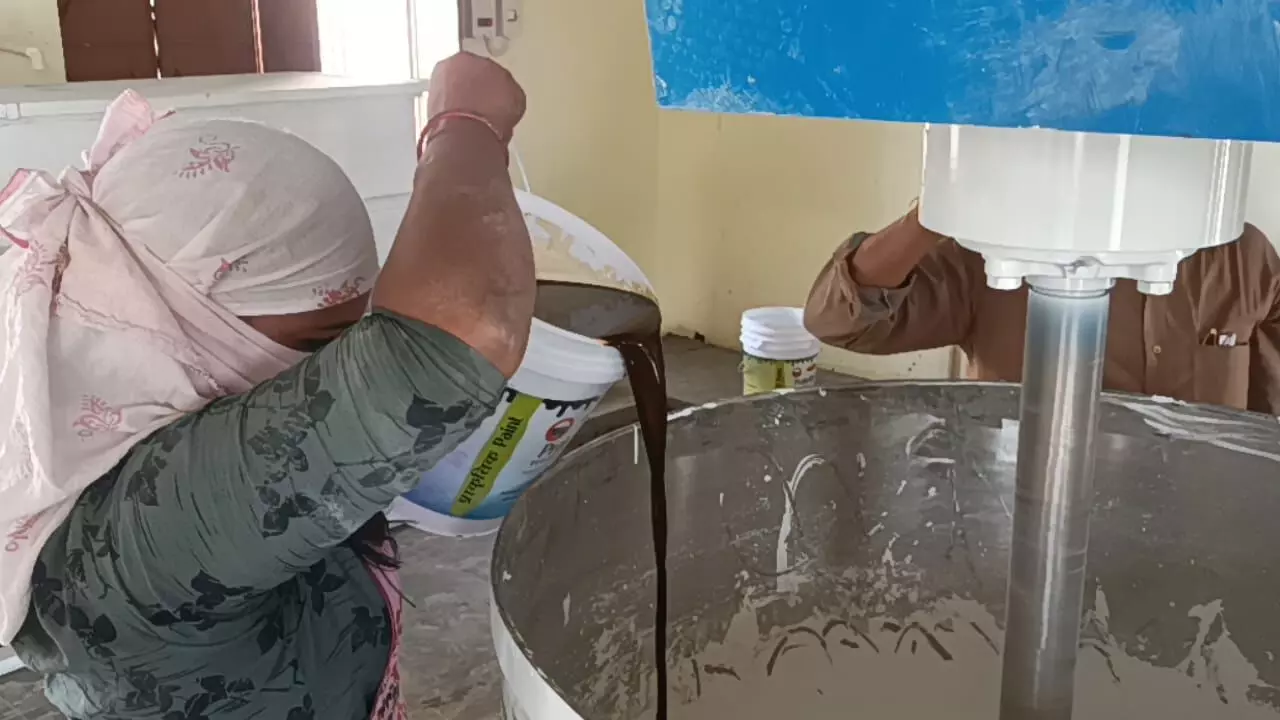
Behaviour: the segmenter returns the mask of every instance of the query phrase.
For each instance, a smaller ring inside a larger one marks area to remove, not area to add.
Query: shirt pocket
[[[1195,401],[1239,408],[1247,407],[1251,347],[1247,344],[1230,347],[1202,344],[1195,349],[1194,372]]]

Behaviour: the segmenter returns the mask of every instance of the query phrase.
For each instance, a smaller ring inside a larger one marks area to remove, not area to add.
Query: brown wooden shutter
[[[316,0],[258,0],[258,8],[264,68],[265,72],[308,71],[321,71]],[[380,0],[365,0],[371,2]]]
[[[112,80],[157,77],[158,67],[151,4],[150,0],[59,0],[59,13],[68,81]]]
[[[153,0],[58,0],[69,81],[227,74],[253,74],[261,72],[314,71],[321,70],[316,0]]]
[[[154,0],[155,22],[161,77],[225,74],[256,74],[261,68],[257,52],[255,6],[254,0]]]

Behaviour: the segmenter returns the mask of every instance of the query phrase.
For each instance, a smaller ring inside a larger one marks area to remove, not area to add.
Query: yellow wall
[[[530,111],[516,134],[516,145],[528,171],[533,192],[560,204],[604,231],[650,274],[658,262],[653,242],[654,222],[657,127],[642,0],[541,0],[529,4],[521,36],[502,59],[527,91]]]
[[[65,68],[56,0],[0,0],[0,47],[22,51],[31,46],[39,49],[44,58],[45,70],[35,71],[27,59],[0,52],[0,85],[56,83],[65,81]]]
[[[737,348],[739,317],[744,308],[772,304],[801,305],[814,276],[839,241],[855,230],[877,228],[904,212],[919,187],[920,137],[918,128],[898,125],[840,123],[797,119],[660,112],[655,109],[642,0],[540,0],[526,15],[524,30],[503,60],[526,88],[530,99],[529,115],[516,137],[535,192],[569,209],[603,230],[642,266],[658,290],[669,329],[685,334],[703,333],[714,344]],[[950,352],[885,359],[832,351],[822,358],[825,366],[873,377],[947,375]]]
[[[701,331],[713,344],[737,348],[741,312],[762,305],[802,305],[815,276],[840,241],[856,230],[877,229],[904,212],[919,190],[921,139],[919,127],[756,116],[702,115],[666,112],[660,114],[658,235],[660,262],[657,282],[671,328]],[[879,358],[829,350],[821,360],[825,366],[869,377],[937,377],[949,374],[949,352]],[[663,188],[673,178],[685,181]]]

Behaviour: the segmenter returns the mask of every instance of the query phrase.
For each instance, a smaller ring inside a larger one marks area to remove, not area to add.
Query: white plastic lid
[[[799,331],[808,334],[804,329],[803,320],[803,309],[796,307],[759,307],[746,310],[742,314],[742,323],[744,328],[756,328],[774,331],[788,332]]]
[[[818,355],[822,343],[803,326],[803,309],[792,307],[762,307],[746,310],[742,315],[740,341],[746,354],[759,358],[791,361],[808,359]]]

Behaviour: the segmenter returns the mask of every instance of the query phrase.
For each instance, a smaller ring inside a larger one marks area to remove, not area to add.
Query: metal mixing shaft
[[[1090,509],[1093,495],[1094,445],[1103,372],[1110,287],[1080,287],[1061,280],[1031,281],[1024,353],[1012,549],[1009,574],[1000,720],[1067,720],[1071,718],[1075,667],[1084,592]]]

